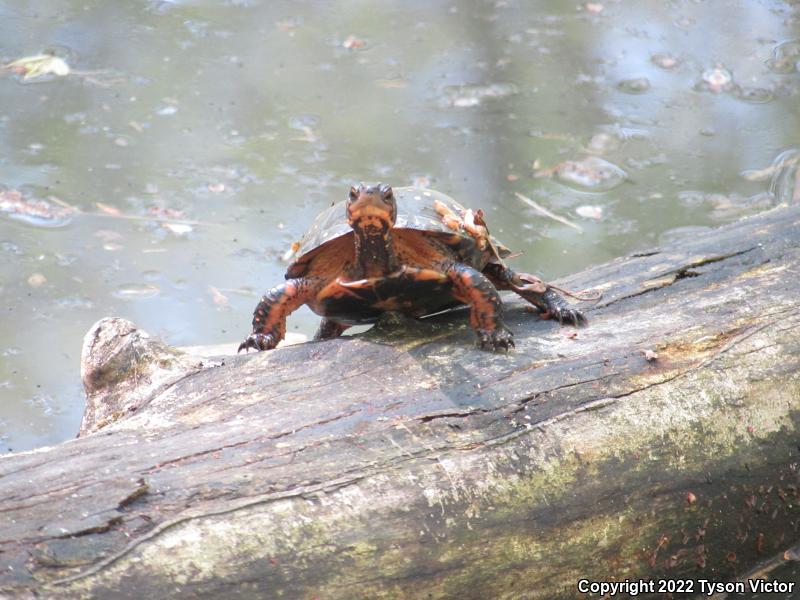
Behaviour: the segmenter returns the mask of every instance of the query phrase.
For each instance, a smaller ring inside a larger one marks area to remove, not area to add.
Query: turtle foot
[[[547,311],[547,318],[556,319],[561,324],[571,324],[580,327],[589,325],[586,317],[580,310],[569,308],[557,308],[552,310]]]
[[[478,348],[491,351],[496,351],[501,349],[508,353],[508,348],[512,348],[515,346],[512,333],[508,330],[503,328],[499,328],[494,330],[480,329],[476,330],[477,339],[476,344]]]
[[[252,333],[238,346],[237,354],[243,350],[249,351],[250,348],[260,351],[274,349],[277,345],[279,341],[278,337],[273,334]]]
[[[545,304],[543,317],[557,320],[561,324],[572,324],[579,327],[588,325],[588,321],[582,311],[570,307],[562,296],[561,296],[552,289],[548,289],[541,297]]]

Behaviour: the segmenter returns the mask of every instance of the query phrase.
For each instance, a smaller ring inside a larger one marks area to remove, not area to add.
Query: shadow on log
[[[475,350],[464,313],[431,319],[406,330],[294,346],[255,355],[204,359],[180,354],[119,319],[101,320],[87,336],[83,370],[90,401],[81,430],[93,433],[57,446],[0,458],[0,585],[7,595],[52,597],[389,598],[575,598],[578,579],[613,580],[668,577],[728,581],[760,568],[765,573],[800,558],[799,426],[800,413],[800,207],[777,209],[669,247],[641,253],[580,273],[560,283],[572,289],[603,288],[604,300],[587,310],[591,325],[578,331],[533,317],[513,298],[507,304],[507,322],[516,334],[517,349],[506,356]]]

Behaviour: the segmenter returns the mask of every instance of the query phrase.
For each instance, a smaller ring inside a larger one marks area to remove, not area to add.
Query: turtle
[[[562,296],[535,276],[511,270],[504,261],[512,252],[488,233],[482,212],[467,209],[445,194],[429,189],[363,183],[351,187],[348,198],[331,206],[320,214],[296,247],[295,257],[286,271],[286,281],[266,292],[254,310],[253,331],[240,345],[238,350],[271,350],[284,338],[287,316],[304,304],[323,318],[315,335],[315,341],[336,338],[353,325],[374,323],[383,313],[393,311],[417,318],[462,305],[469,305],[469,321],[480,349],[507,351],[514,346],[513,335],[502,319],[502,303],[497,290],[512,290],[536,307],[543,317],[577,325],[587,324],[583,313],[570,307]]]

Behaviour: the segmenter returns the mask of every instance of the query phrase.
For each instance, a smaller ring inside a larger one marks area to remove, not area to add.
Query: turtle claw
[[[279,341],[277,336],[272,334],[252,333],[238,346],[237,354],[243,350],[249,351],[250,348],[260,351],[270,350],[276,347]]]
[[[476,345],[481,349],[492,351],[496,351],[502,349],[507,353],[509,348],[515,347],[512,333],[506,329],[499,328],[491,331],[484,329],[480,329],[476,331],[477,337]]]
[[[570,307],[563,298],[552,289],[548,289],[542,296],[545,306],[545,318],[553,318],[558,320],[559,324],[571,324],[579,327],[588,325],[588,321],[584,314],[579,310]]]
[[[577,327],[588,326],[588,321],[584,314],[578,310],[569,308],[567,309],[559,309],[553,312],[553,316],[558,319],[560,324],[571,324]]]

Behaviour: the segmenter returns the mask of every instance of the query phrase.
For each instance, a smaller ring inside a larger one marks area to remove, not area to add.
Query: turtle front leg
[[[266,292],[255,309],[253,320],[253,331],[240,345],[237,352],[252,348],[258,350],[269,350],[274,348],[285,336],[287,316],[303,304],[312,300],[316,294],[316,288],[308,278],[290,279]]]
[[[445,273],[452,283],[456,299],[470,306],[470,324],[477,337],[477,344],[479,348],[492,350],[502,348],[507,351],[509,347],[514,347],[513,335],[503,322],[501,314],[502,308],[502,302],[496,289],[489,279],[480,272],[473,268],[463,264],[457,263],[446,269]]]
[[[496,263],[491,263],[484,268],[483,272],[500,290],[512,290],[539,309],[540,313],[546,318],[556,318],[561,324],[570,323],[580,327],[588,323],[584,314],[579,310],[570,307],[566,300],[554,290],[535,276],[524,273],[516,273],[511,269]]]
[[[327,318],[323,318],[313,338],[315,341],[331,339],[341,336],[344,331],[349,328],[349,325],[342,324],[333,320]]]

